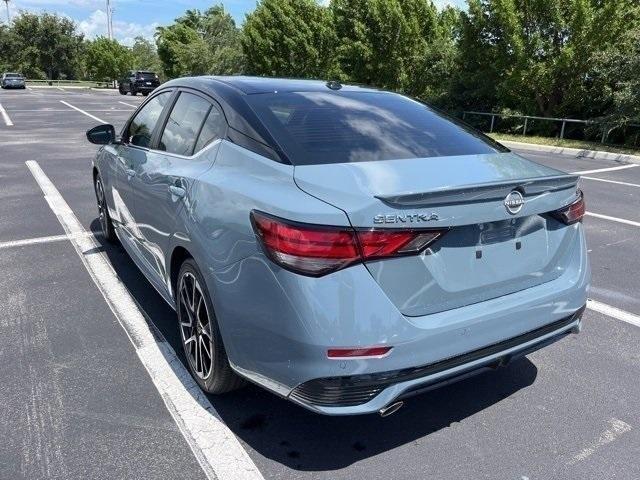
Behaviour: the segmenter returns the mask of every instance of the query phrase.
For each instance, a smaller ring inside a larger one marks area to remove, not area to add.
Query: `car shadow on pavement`
[[[439,389],[407,399],[404,406],[396,413],[384,419],[376,414],[359,416],[333,417],[317,415],[254,386],[219,397],[209,397],[220,415],[235,434],[260,454],[295,470],[312,471],[329,471],[343,468],[362,460],[410,443],[420,443],[426,436],[445,428],[454,428],[455,424],[511,396],[521,389],[531,385],[537,376],[537,367],[525,357],[500,370],[482,374]]]
[[[230,429],[245,443],[261,455],[295,470],[308,471],[329,471],[343,468],[362,460],[413,442],[418,444],[427,436],[445,428],[455,428],[455,424],[511,396],[536,381],[537,367],[526,358],[521,358],[498,370],[486,373],[407,399],[403,408],[391,416],[383,418],[376,414],[358,416],[330,417],[316,414],[253,385],[222,396],[208,396],[211,403]],[[99,237],[105,252],[116,272],[144,313],[148,316],[185,363],[177,329],[175,313],[162,299],[133,263],[121,246],[107,244]],[[95,233],[99,228],[95,223],[90,226]]]

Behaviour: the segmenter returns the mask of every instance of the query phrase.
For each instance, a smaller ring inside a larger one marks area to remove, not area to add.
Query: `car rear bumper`
[[[359,414],[376,412],[399,397],[487,366],[503,363],[515,355],[527,352],[578,328],[581,308],[586,304],[590,272],[584,235],[581,228],[571,264],[559,278],[515,293],[449,310],[417,317],[404,316],[384,293],[366,268],[360,264],[320,278],[305,277],[280,268],[260,254],[245,259],[222,270],[210,270],[208,280],[226,349],[233,368],[244,377],[315,412],[333,415]],[[388,345],[392,350],[382,358],[332,359],[326,355],[329,348],[360,348]],[[358,387],[345,389],[352,382]],[[377,387],[373,391],[368,381]]]
[[[159,84],[145,85],[147,84],[141,83],[135,83],[134,88],[138,91],[143,92],[147,91],[150,92],[158,88]]]
[[[318,413],[333,415],[363,414],[377,412],[399,400],[464,379],[479,373],[509,364],[513,359],[521,357],[557,341],[571,333],[579,333],[581,326],[581,318],[584,306],[574,313],[560,320],[501,342],[431,364],[400,370],[342,377],[315,379],[297,386],[289,396],[290,400]]]

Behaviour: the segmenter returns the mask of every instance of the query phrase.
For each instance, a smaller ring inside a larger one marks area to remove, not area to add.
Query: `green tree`
[[[313,0],[261,0],[253,12],[247,15],[243,30],[242,43],[249,73],[261,75],[325,78],[335,73],[335,42],[329,9],[319,5]]]
[[[85,55],[87,67],[87,72],[90,79],[101,81],[109,81],[118,79],[132,65],[132,56],[130,50],[126,47],[122,45],[116,40],[111,40],[105,37],[100,37],[88,43],[86,47],[86,51]]]
[[[223,5],[217,5],[202,13],[198,10],[189,10],[181,17],[177,18],[174,24],[158,28],[156,34],[157,51],[165,74],[169,77],[177,77],[187,75],[218,74],[229,74],[240,73],[243,69],[243,58],[240,41],[240,32],[233,19],[224,9]]]
[[[80,66],[79,62],[83,39],[83,35],[76,32],[76,24],[68,18],[48,13],[38,14],[23,12],[12,21],[11,29],[19,44],[19,51],[15,53],[14,61],[28,76],[39,76],[43,73],[50,79],[75,77]]]
[[[130,67],[131,69],[152,71],[158,73],[158,74],[162,72],[162,65],[155,45],[144,37],[139,36],[134,38],[134,43],[131,48],[131,62]]]
[[[430,67],[427,58],[430,44],[438,37],[438,16],[436,8],[430,0],[333,0],[330,7],[333,13],[335,29],[339,44],[336,53],[340,67],[346,78],[353,81],[417,94],[424,89],[423,73]]]
[[[460,76],[455,91],[466,108],[511,108],[530,113],[536,112],[546,116],[594,116],[604,103],[600,95],[587,101],[586,95],[591,81],[589,74],[594,53],[615,47],[621,37],[640,22],[637,2],[633,0],[469,0],[469,11],[462,14],[462,32],[459,50]]]

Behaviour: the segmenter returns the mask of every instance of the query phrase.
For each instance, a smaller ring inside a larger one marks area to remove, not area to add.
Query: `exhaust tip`
[[[384,418],[389,416],[396,412],[404,405],[404,401],[398,401],[379,410],[379,412],[380,416]]]

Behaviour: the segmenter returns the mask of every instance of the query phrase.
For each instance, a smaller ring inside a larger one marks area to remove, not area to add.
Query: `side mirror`
[[[113,143],[116,141],[116,134],[115,129],[113,125],[107,124],[103,124],[92,128],[86,132],[86,134],[88,141],[94,144],[101,145],[105,145]]]

